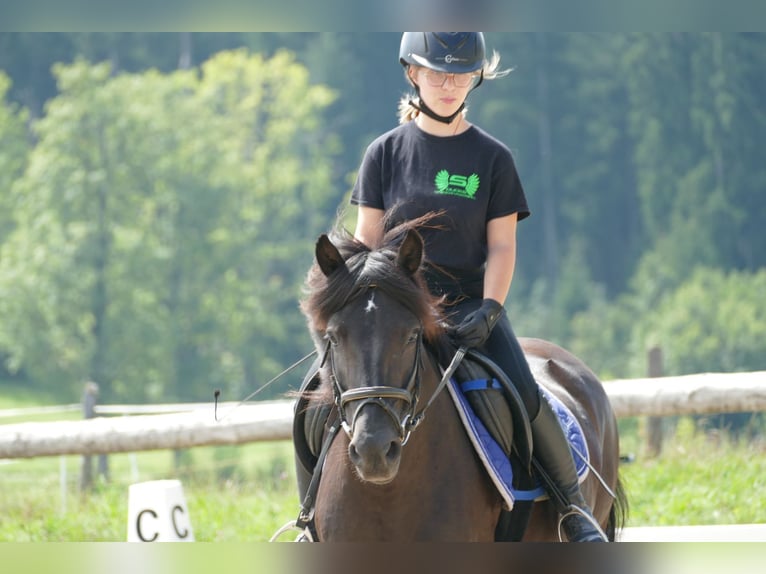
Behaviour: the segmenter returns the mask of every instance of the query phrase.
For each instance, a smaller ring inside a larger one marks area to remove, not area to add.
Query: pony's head
[[[372,250],[343,232],[320,236],[316,244],[315,261],[307,280],[307,296],[302,302],[317,349],[323,357],[322,378],[330,384],[341,415],[341,421],[350,439],[349,457],[362,480],[380,484],[392,481],[398,470],[401,448],[409,435],[408,421],[412,420],[419,393],[424,357],[424,342],[435,342],[443,333],[439,301],[428,292],[420,270],[424,260],[423,242],[413,223],[398,226],[387,233],[380,246]]]

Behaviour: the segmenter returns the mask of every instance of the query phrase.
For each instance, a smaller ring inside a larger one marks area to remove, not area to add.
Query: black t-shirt
[[[510,150],[504,144],[476,126],[472,126],[461,134],[445,137],[434,136],[421,130],[412,120],[380,136],[369,145],[363,158],[352,194],[351,203],[386,210],[395,209],[395,221],[410,220],[431,212],[444,210],[445,214],[420,231],[424,239],[427,259],[466,278],[482,276],[487,253],[486,223],[491,219],[517,213],[519,221],[530,214],[522,186]]]

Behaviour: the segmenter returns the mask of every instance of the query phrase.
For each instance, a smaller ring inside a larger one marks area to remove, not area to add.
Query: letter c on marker
[[[151,542],[155,541],[158,537],[158,532],[155,532],[153,538],[145,538],[142,532],[141,525],[141,521],[144,514],[151,514],[156,520],[157,516],[157,513],[150,509],[145,509],[140,512],[137,516],[136,522],[137,532],[140,539],[144,542]]]
[[[178,526],[176,522],[176,513],[183,513],[183,508],[179,505],[175,505],[172,510],[172,519],[173,527],[176,533],[181,539],[186,538],[189,534],[188,529],[186,529],[182,532],[179,531]]]

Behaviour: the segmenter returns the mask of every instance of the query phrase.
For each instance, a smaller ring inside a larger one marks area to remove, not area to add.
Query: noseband
[[[361,387],[344,390],[336,373],[333,348],[329,340],[325,350],[325,360],[329,359],[334,398],[339,414],[340,424],[351,441],[357,417],[365,405],[371,404],[380,407],[393,421],[399,432],[399,436],[402,445],[406,444],[412,431],[423,418],[414,416],[419,396],[421,383],[421,361],[422,335],[418,333],[414,362],[408,379],[404,387],[394,387],[385,385]],[[390,400],[401,401],[406,404],[401,418],[388,402]],[[360,401],[349,423],[346,413],[347,404]]]

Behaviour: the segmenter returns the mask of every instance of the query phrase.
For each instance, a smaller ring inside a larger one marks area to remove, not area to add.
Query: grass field
[[[681,418],[673,434],[665,440],[661,456],[653,459],[638,457],[635,462],[623,466],[622,475],[629,494],[631,508],[629,526],[646,526],[766,523],[766,442],[762,439],[734,441],[723,435],[707,435],[696,431],[690,418]],[[624,433],[626,444],[637,440],[637,436]]]
[[[136,482],[170,478],[181,479],[196,540],[215,542],[263,542],[298,513],[298,499],[295,491],[291,444],[285,441],[237,446],[195,448],[177,453],[158,451],[109,455],[109,480],[97,479],[92,492],[79,493],[80,457],[76,456],[0,461],[0,542],[53,541],[126,541],[129,485]],[[714,441],[695,431],[690,419],[681,419],[659,457],[648,460],[641,455],[640,429],[636,420],[621,421],[622,453],[636,453],[635,461],[621,467],[630,502],[629,526],[706,524],[766,523],[766,446],[763,441],[734,443],[724,438]],[[27,407],[32,396],[20,401],[0,397],[0,409]],[[20,421],[0,419],[0,424]]]
[[[92,493],[79,493],[80,457],[70,456],[63,459],[64,471],[61,457],[11,461],[0,466],[0,542],[40,541],[126,541],[129,485],[136,482],[172,478],[181,479],[195,538],[199,541],[265,541],[284,523],[296,516],[298,507],[293,478],[291,444],[280,442],[231,447],[206,447],[181,452],[178,462],[173,453],[165,451],[109,455],[109,481],[97,478]]]

